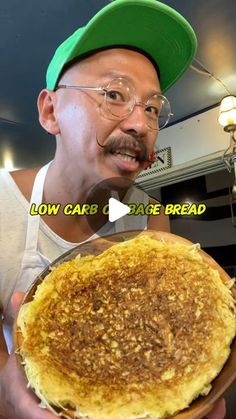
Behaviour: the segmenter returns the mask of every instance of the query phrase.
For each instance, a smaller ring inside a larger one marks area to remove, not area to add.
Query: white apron
[[[29,212],[28,216],[26,237],[26,241],[20,270],[16,280],[16,286],[15,291],[26,291],[40,272],[51,262],[48,258],[41,254],[38,250],[38,235],[39,231],[40,215],[31,216]],[[30,203],[30,209],[33,202],[36,204],[36,208],[42,203],[44,184],[47,171],[51,162],[50,162],[39,170],[34,181]],[[13,319],[8,315],[5,320],[7,321],[3,323],[3,329],[9,352],[12,350],[12,327]],[[8,308],[6,312],[9,312]]]

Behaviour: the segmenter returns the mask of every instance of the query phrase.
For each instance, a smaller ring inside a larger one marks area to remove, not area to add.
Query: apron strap
[[[38,236],[40,219],[40,215],[36,215],[34,216],[29,213],[28,216],[27,227],[26,240],[25,251],[36,251],[38,244]],[[32,191],[29,209],[30,209],[33,202],[36,206],[36,210],[41,203],[42,203],[44,184],[47,172],[49,167],[52,162],[49,163],[42,167],[36,175]]]

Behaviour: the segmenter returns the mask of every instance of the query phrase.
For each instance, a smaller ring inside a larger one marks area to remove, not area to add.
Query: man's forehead
[[[82,73],[86,73],[88,77],[96,76],[100,78],[111,77],[115,78],[117,77],[138,78],[143,77],[150,80],[159,86],[159,79],[158,70],[154,65],[150,58],[145,55],[142,51],[138,51],[130,48],[120,47],[112,47],[97,51],[96,51],[76,61],[67,69],[66,73],[71,73],[71,75],[78,76]]]

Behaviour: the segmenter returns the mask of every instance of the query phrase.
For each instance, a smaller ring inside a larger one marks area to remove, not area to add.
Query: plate
[[[54,261],[38,276],[33,284],[26,294],[22,304],[26,303],[32,300],[34,294],[37,287],[50,272],[52,268],[57,266],[62,263],[75,258],[79,253],[81,256],[94,255],[98,255],[115,244],[121,242],[131,239],[139,235],[147,235],[158,240],[164,240],[170,243],[177,243],[189,245],[193,245],[193,243],[188,240],[176,235],[169,233],[149,230],[147,231],[128,231],[92,240],[82,244],[74,248],[62,255]],[[233,383],[236,377],[236,340],[235,338],[231,346],[231,353],[225,365],[219,374],[212,383],[212,388],[209,394],[203,397],[201,396],[191,403],[189,407],[173,417],[176,419],[200,419],[212,409],[216,401],[221,398]],[[199,250],[200,254],[206,263],[210,265],[213,268],[218,270],[223,281],[228,281],[230,278],[226,272],[221,268],[215,260],[202,250]],[[14,325],[13,337],[14,347],[16,351],[19,346],[19,335],[17,332],[16,321]],[[21,365],[22,361],[19,355],[16,355]]]

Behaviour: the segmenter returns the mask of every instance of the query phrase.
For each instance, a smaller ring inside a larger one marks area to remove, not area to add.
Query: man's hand
[[[27,384],[23,373],[17,364],[16,357],[12,354],[2,370],[0,376],[0,418],[9,419],[54,419],[58,417],[48,411],[41,409],[38,405],[39,401],[30,390],[26,388]]]
[[[33,392],[28,389],[26,379],[17,362],[14,354],[11,354],[0,373],[0,418],[9,419],[54,419],[58,417],[48,411],[49,410],[41,409],[38,405],[39,402]],[[22,293],[15,293],[12,299],[13,312],[16,313],[24,294]]]
[[[226,413],[226,404],[224,399],[220,399],[215,405],[213,409],[207,414],[207,419],[222,419],[225,417]]]

